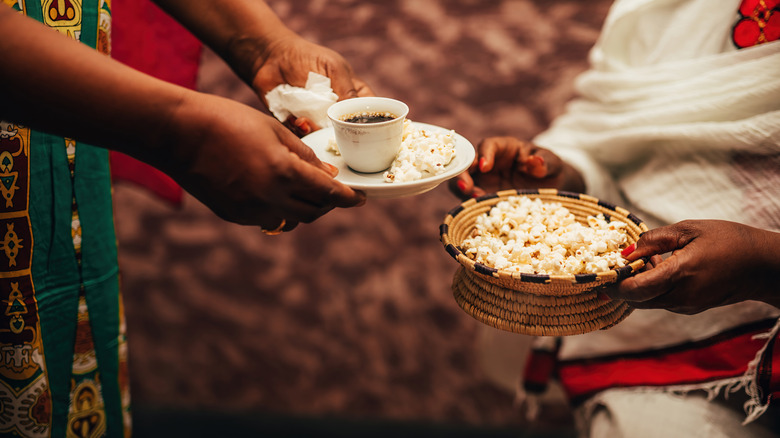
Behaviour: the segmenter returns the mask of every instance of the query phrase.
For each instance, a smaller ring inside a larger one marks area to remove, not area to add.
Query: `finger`
[[[469,198],[474,188],[474,183],[473,179],[469,173],[464,172],[451,180],[451,187],[453,187],[453,192],[457,194],[460,198]]]
[[[310,133],[320,129],[320,128],[316,123],[309,119],[305,117],[297,117],[293,122],[294,126],[298,127],[298,132],[295,133],[302,137]]]
[[[691,231],[677,224],[653,229],[642,234],[640,238],[637,242],[636,249],[631,253],[626,256],[626,260],[633,261],[643,257],[659,254],[663,254],[684,247],[692,238]]]
[[[264,231],[288,231],[292,229],[299,223],[310,223],[332,210],[334,206],[318,206],[305,200],[297,199],[293,196],[289,196],[280,200],[278,204],[274,205],[271,213],[268,207],[259,207],[253,211],[248,208],[244,210],[245,215],[240,222],[246,225],[259,225]]]
[[[531,156],[534,151],[531,143],[526,142],[515,138],[512,138],[513,142],[515,143],[514,147],[517,151],[516,152],[516,160],[522,163],[526,161]]]
[[[355,90],[356,89],[358,97],[368,97],[375,96],[374,92],[368,84],[359,78],[353,77],[353,82]]]
[[[628,304],[631,306],[638,309],[664,309],[672,312],[691,315],[699,312],[705,309],[698,306],[678,302],[676,290],[672,289],[657,297],[643,302],[633,302]]]
[[[633,302],[643,302],[653,299],[666,293],[672,289],[677,281],[679,269],[679,261],[677,256],[672,256],[667,259],[657,264],[651,269],[643,271],[620,282],[617,288],[610,290],[608,294],[612,299],[621,299]]]
[[[311,164],[303,160],[295,159],[294,155],[291,164],[291,174],[296,176],[296,180],[291,182],[292,186],[290,192],[292,197],[325,206],[342,207],[351,207],[361,205],[365,202],[365,194],[354,190],[334,179],[317,168],[313,168]]]
[[[320,200],[314,201],[310,199],[302,198],[292,193],[289,198],[284,200],[279,207],[283,214],[289,221],[297,223],[310,223],[329,212],[333,210],[335,206],[331,204],[323,204]]]
[[[289,115],[286,120],[282,122],[285,127],[294,133],[297,137],[301,138],[307,135],[313,131],[311,124],[306,118],[297,118],[293,115]]]
[[[522,142],[514,138],[508,137],[500,138],[496,141],[497,147],[494,155],[492,169],[502,172],[513,173],[517,168],[518,164],[524,160],[520,157],[523,153]]]
[[[276,230],[281,222],[282,217],[288,224],[310,223],[337,207],[336,203],[324,196],[314,196],[315,190],[295,186],[290,192],[280,188],[275,197],[269,200],[270,204],[261,205],[255,204],[242,207],[241,217],[234,221],[246,225],[259,225],[265,230]],[[365,199],[363,192],[356,193]]]
[[[558,156],[551,151],[541,148],[535,147],[533,154],[533,156],[541,157],[544,162],[546,166],[546,173],[544,177],[555,175],[559,174],[563,168],[562,162]]]
[[[490,172],[493,168],[495,160],[495,156],[499,148],[499,142],[495,139],[488,139],[482,140],[478,146],[478,168],[480,172],[485,173]]]
[[[326,75],[330,77],[333,91],[339,96],[339,100],[343,100],[356,97],[358,96],[358,91],[353,80],[353,75],[350,68],[340,68],[329,74]]]
[[[326,171],[334,178],[339,175],[339,168],[329,163],[323,161],[323,165],[326,167]]]
[[[538,155],[530,155],[525,161],[518,163],[520,164],[519,169],[521,172],[526,174],[534,178],[541,179],[547,177],[548,173],[548,169],[545,161],[543,157]]]
[[[471,193],[471,197],[473,198],[477,198],[483,196],[484,196],[488,193],[485,190],[478,186],[475,186]]]
[[[280,124],[273,124],[277,136],[282,144],[286,146],[290,152],[305,161],[322,170],[328,174],[333,176],[334,168],[332,165],[322,162],[316,155],[313,150],[301,141],[295,134],[284,128],[284,126]]]
[[[658,255],[654,255],[648,260],[647,265],[651,268],[653,268],[660,264],[663,260],[662,256]]]

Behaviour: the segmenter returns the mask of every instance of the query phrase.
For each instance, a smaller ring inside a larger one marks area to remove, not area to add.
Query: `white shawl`
[[[780,50],[780,40],[736,51],[730,40],[730,31],[737,18],[738,0],[623,0],[615,3],[607,19],[602,33],[590,56],[592,68],[577,79],[577,91],[582,97],[570,103],[565,114],[534,141],[541,146],[550,148],[583,172],[590,194],[625,206],[638,214],[652,227],[694,218],[724,219],[780,231]]]

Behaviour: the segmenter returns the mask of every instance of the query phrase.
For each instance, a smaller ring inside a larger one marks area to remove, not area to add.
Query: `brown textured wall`
[[[312,224],[299,226],[294,232],[275,237],[263,236],[258,229],[223,223],[193,198],[187,197],[183,210],[172,209],[132,187],[116,187],[117,223],[130,350],[134,403],[213,409],[235,409],[293,414],[436,421],[494,425],[519,424],[524,420],[512,406],[512,394],[494,383],[480,365],[479,324],[459,309],[450,295],[450,282],[456,266],[439,244],[437,229],[446,212],[459,202],[443,187],[413,198],[373,200],[361,208],[335,211]],[[587,52],[594,42],[610,2],[569,0],[437,1],[271,0],[270,4],[290,27],[308,38],[341,52],[378,94],[400,99],[410,104],[410,119],[455,129],[476,144],[483,136],[512,135],[527,139],[545,128],[572,95],[572,78],[585,68]],[[206,52],[199,85],[203,91],[225,95],[258,106],[258,100],[210,52]]]

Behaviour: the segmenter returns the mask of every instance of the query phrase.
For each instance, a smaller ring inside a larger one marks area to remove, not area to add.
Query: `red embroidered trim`
[[[767,341],[763,339],[753,339],[754,335],[766,332],[776,320],[766,320],[705,340],[640,354],[583,360],[561,361],[558,368],[559,379],[574,404],[581,402],[596,393],[610,388],[648,386],[668,386],[696,384],[741,376],[747,371],[747,365]]]
[[[744,48],[776,40],[780,37],[780,0],[743,0],[739,8],[740,19],[735,25],[732,32],[732,40],[738,48]]]

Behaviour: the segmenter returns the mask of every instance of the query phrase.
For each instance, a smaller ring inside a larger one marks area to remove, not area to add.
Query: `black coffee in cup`
[[[386,112],[360,112],[362,113],[357,113],[345,115],[339,118],[341,120],[350,123],[357,123],[361,124],[374,123],[378,123],[392,120],[398,117],[392,113]]]

